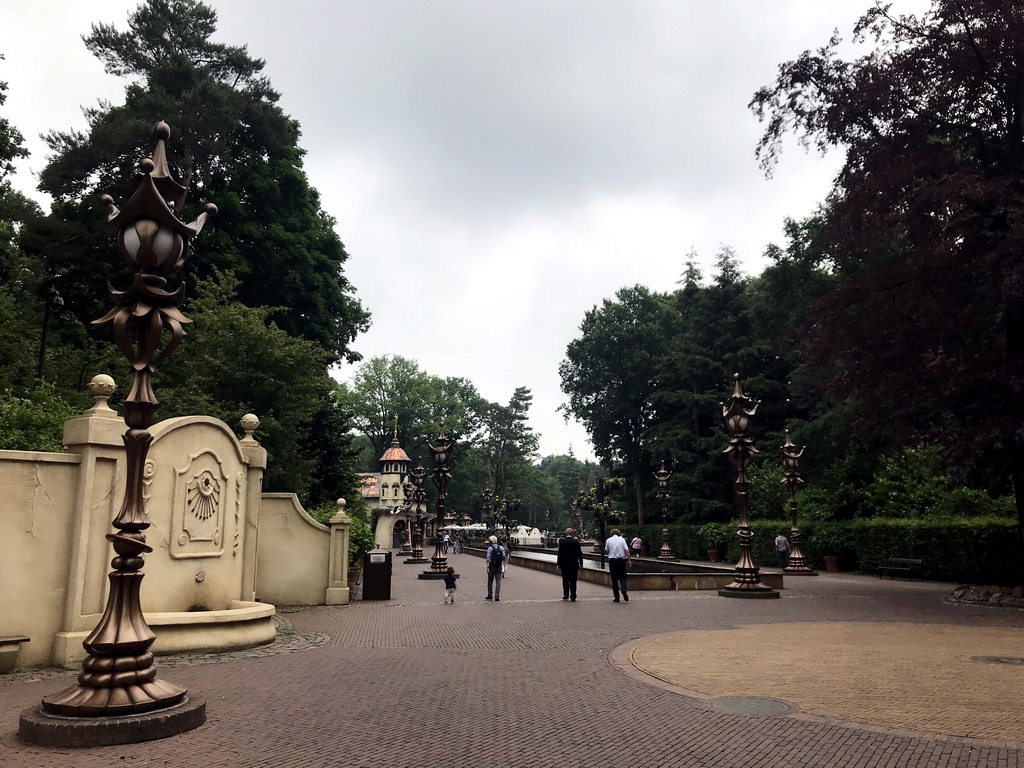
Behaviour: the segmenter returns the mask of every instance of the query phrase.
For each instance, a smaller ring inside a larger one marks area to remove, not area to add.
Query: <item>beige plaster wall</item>
[[[34,452],[0,451],[0,636],[28,635],[32,642],[22,644],[18,658],[18,667],[48,663],[51,647],[50,638],[63,627],[64,601],[69,570],[69,542],[80,461],[79,456]]]
[[[330,527],[315,522],[302,508],[296,495],[289,493],[263,493],[261,502],[260,523],[257,556],[256,592],[259,600],[280,605],[324,605],[329,578],[330,544]]]
[[[246,474],[247,461],[234,434],[223,422],[203,415],[171,419],[157,423],[151,429],[154,439],[150,448],[144,476],[144,498],[152,526],[146,531],[147,543],[155,549],[147,558],[142,593],[142,606],[145,613],[215,611],[227,609],[232,601],[241,599],[247,492]]]

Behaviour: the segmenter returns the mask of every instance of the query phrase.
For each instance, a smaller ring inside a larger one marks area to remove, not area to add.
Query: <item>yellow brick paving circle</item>
[[[779,698],[797,704],[804,713],[886,728],[983,739],[1019,741],[1024,739],[1024,665],[978,663],[972,656],[1024,658],[1024,633],[1019,629],[916,624],[863,623],[792,623],[754,626],[728,630],[674,632],[639,643],[632,651],[630,659],[638,669],[682,688],[715,697],[735,696]]]

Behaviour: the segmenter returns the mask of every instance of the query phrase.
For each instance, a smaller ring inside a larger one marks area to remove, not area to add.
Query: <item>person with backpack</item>
[[[498,542],[497,537],[492,535],[489,540],[490,544],[486,552],[485,557],[487,576],[487,595],[485,599],[489,600],[500,601],[500,592],[504,563],[507,555],[505,550]]]
[[[580,543],[573,535],[573,528],[568,528],[564,537],[559,540],[557,558],[557,567],[562,576],[563,600],[576,601],[578,572],[584,566],[584,559]]]

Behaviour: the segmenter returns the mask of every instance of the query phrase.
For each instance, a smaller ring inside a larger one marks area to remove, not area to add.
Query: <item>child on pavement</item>
[[[449,566],[445,575],[444,576],[444,581],[446,589],[444,602],[447,604],[454,604],[454,600],[456,591],[456,586],[457,576],[454,567]]]

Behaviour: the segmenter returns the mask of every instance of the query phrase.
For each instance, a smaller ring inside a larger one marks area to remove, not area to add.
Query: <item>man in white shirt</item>
[[[618,603],[620,599],[620,587],[623,600],[629,601],[627,586],[627,568],[631,567],[631,560],[629,547],[626,541],[620,534],[619,529],[613,529],[610,536],[605,543],[605,551],[608,557],[609,573],[611,578],[613,594],[613,602]]]

